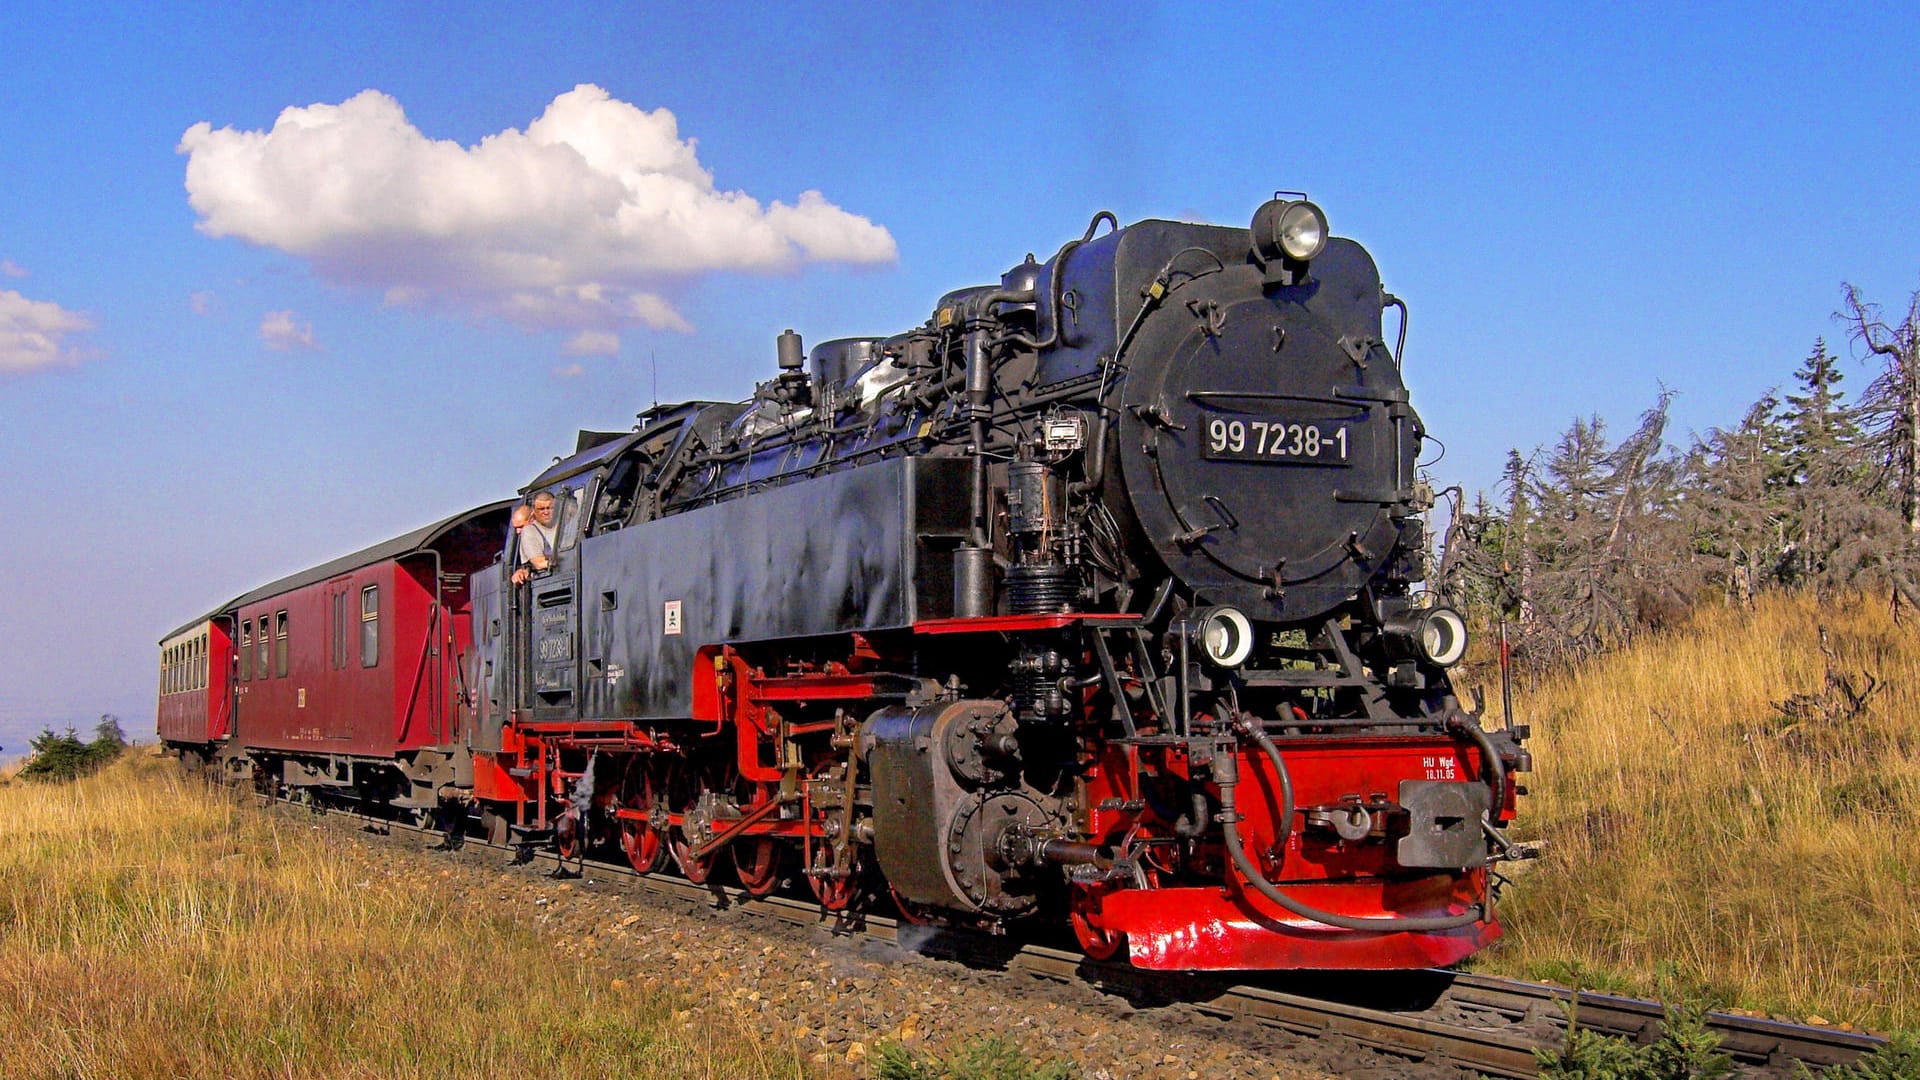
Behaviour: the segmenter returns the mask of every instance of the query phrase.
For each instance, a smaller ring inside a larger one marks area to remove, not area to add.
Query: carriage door
[[[580,578],[579,538],[581,529],[581,498],[586,480],[573,481],[574,486],[556,488],[556,536],[551,571],[531,580],[530,639],[531,713],[534,720],[564,720],[578,717],[577,691],[580,684],[579,610],[578,593]]]

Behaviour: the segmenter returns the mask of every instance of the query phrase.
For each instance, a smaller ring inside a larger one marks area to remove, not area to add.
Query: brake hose
[[[1485,904],[1475,904],[1462,914],[1443,916],[1402,917],[1398,916],[1366,917],[1347,916],[1314,908],[1281,892],[1259,870],[1245,852],[1239,836],[1235,791],[1238,784],[1238,761],[1233,755],[1215,759],[1214,774],[1221,791],[1222,811],[1219,816],[1228,853],[1241,874],[1265,898],[1300,917],[1334,927],[1359,931],[1402,932],[1429,932],[1456,929],[1485,920]],[[1235,730],[1256,743],[1274,766],[1279,784],[1279,812],[1276,817],[1283,841],[1291,834],[1294,811],[1292,780],[1280,753],[1270,737],[1256,725],[1242,717],[1236,720]]]

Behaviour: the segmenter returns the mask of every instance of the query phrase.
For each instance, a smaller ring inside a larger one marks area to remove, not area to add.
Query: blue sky
[[[1365,242],[1413,313],[1406,361],[1418,408],[1447,449],[1435,479],[1490,488],[1506,450],[1548,443],[1575,415],[1597,413],[1624,432],[1664,386],[1675,391],[1673,438],[1725,423],[1791,372],[1821,334],[1850,356],[1832,316],[1844,279],[1896,309],[1920,283],[1920,142],[1908,49],[1920,19],[1908,8],[1537,6],[1514,18],[1439,5],[1019,7],[890,6],[879,12],[759,6],[490,9],[477,5],[162,5],[133,11],[30,1],[8,5],[0,46],[0,495],[18,518],[0,613],[0,746],[13,754],[31,730],[118,713],[132,732],[151,732],[157,636],[241,589],[518,488],[586,427],[623,429],[650,400],[654,364],[661,398],[742,397],[772,370],[774,335],[791,325],[808,340],[900,330],[924,320],[936,298],[1077,236],[1095,210],[1240,223],[1277,188],[1309,191],[1339,232]],[[556,161],[533,127],[543,131],[628,125],[631,151],[678,154],[633,190],[671,193],[681,216]],[[353,136],[331,143],[281,116],[312,107]]]

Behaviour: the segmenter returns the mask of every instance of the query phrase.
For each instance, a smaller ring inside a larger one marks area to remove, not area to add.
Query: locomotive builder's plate
[[[1260,420],[1216,417],[1207,419],[1201,442],[1203,457],[1207,459],[1282,464],[1298,464],[1343,467],[1349,465],[1355,451],[1346,422],[1327,420],[1291,420],[1278,417]]]

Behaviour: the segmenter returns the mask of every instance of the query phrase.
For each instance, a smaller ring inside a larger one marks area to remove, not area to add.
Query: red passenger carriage
[[[253,590],[163,643],[163,663],[204,636],[208,647],[205,700],[199,706],[162,696],[161,732],[167,743],[253,773],[260,784],[333,789],[405,808],[435,806],[437,787],[467,778],[460,749],[464,714],[462,659],[471,647],[468,582],[473,572],[496,558],[508,504],[498,503],[454,516]],[[194,706],[208,710],[208,720],[193,726],[183,711]]]

